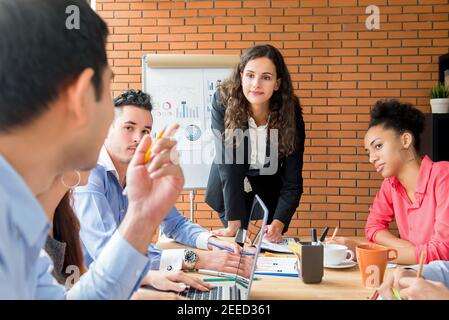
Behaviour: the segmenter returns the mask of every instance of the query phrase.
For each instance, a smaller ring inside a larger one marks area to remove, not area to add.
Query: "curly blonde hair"
[[[231,76],[223,82],[220,88],[221,97],[226,107],[225,114],[225,129],[240,129],[246,126],[248,121],[248,116],[251,116],[250,103],[243,94],[241,77],[240,75],[249,61],[257,58],[266,57],[270,59],[276,67],[277,79],[281,79],[279,90],[274,91],[269,103],[270,114],[268,122],[268,130],[273,129],[278,129],[278,151],[280,156],[287,156],[291,154],[295,151],[296,141],[296,122],[297,118],[295,115],[298,111],[301,115],[301,108],[299,100],[295,94],[292,84],[290,75],[281,53],[274,47],[270,45],[257,45],[247,50],[245,54],[241,56],[240,62],[234,70]]]

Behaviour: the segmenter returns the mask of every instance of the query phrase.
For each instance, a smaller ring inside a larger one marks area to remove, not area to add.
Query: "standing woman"
[[[246,227],[255,193],[259,195],[269,210],[268,226],[265,235],[268,240],[274,242],[282,242],[282,234],[286,231],[299,203],[303,188],[302,173],[305,131],[299,99],[295,94],[287,67],[280,52],[271,45],[260,45],[250,48],[242,57],[232,76],[221,85],[216,92],[212,104],[212,128],[215,140],[216,156],[209,175],[206,197],[206,202],[218,213],[226,229],[215,230],[214,234],[222,236],[234,236],[241,226]]]

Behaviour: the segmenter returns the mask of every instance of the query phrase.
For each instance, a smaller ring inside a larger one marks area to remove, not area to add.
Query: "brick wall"
[[[370,204],[381,182],[380,177],[369,163],[363,147],[363,137],[367,126],[369,107],[379,98],[396,98],[413,103],[426,112],[430,111],[428,91],[438,80],[438,56],[449,51],[449,0],[361,0],[241,1],[97,0],[97,11],[109,24],[111,33],[108,46],[110,63],[116,75],[113,86],[114,95],[127,88],[141,88],[141,56],[148,53],[159,54],[240,54],[242,50],[256,44],[270,43],[279,48],[285,57],[292,76],[293,84],[303,106],[307,137],[304,159],[304,193],[288,233],[292,235],[310,235],[310,227],[322,228],[340,226],[340,235],[362,235]],[[204,190],[198,190],[195,199],[195,221],[208,228],[221,226],[216,214],[204,202]],[[380,29],[370,31],[364,26],[368,15],[365,11],[368,5],[377,5],[380,9]],[[176,207],[188,217],[190,205],[188,192],[183,192]]]

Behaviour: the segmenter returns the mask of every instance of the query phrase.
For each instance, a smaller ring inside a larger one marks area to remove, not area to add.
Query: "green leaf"
[[[448,98],[449,98],[449,88],[447,88],[443,85],[445,84],[440,84],[436,86],[432,88],[431,87],[431,91],[430,95],[431,99]]]

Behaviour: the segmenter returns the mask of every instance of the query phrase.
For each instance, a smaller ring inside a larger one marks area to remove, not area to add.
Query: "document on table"
[[[293,253],[288,247],[288,242],[298,242],[293,238],[289,237],[285,237],[281,243],[275,243],[271,242],[264,238],[263,239],[261,243],[261,249],[263,249],[269,251],[284,253]]]
[[[294,277],[299,277],[297,262],[297,257],[267,257],[259,256],[257,260],[257,264],[255,273],[261,275],[285,276]]]

